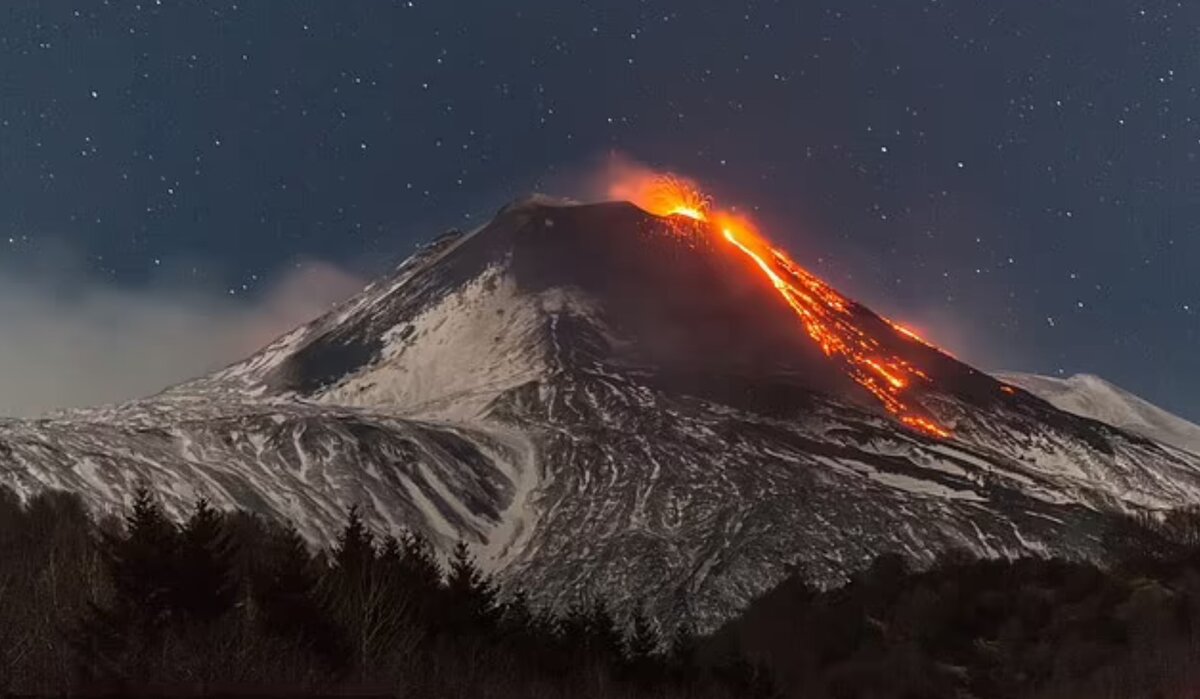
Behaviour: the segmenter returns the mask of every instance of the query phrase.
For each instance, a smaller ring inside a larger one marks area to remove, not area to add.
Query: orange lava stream
[[[801,267],[781,251],[768,245],[748,222],[725,213],[709,213],[709,199],[686,181],[673,176],[657,176],[627,189],[641,193],[633,201],[647,211],[662,216],[681,216],[713,224],[723,239],[751,260],[768,279],[801,322],[806,332],[828,357],[839,360],[849,377],[872,394],[899,422],[916,431],[939,438],[950,438],[951,432],[909,405],[902,394],[917,381],[928,381],[928,376],[906,360],[887,351],[880,341],[861,327],[851,310],[852,304],[821,280]],[[912,331],[887,319],[882,319],[897,332],[915,342],[934,347]]]

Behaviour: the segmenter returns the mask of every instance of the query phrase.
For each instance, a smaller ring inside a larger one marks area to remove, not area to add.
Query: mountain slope
[[[1179,417],[1094,375],[1078,374],[1066,379],[1030,374],[1004,372],[996,375],[999,379],[1020,387],[1044,399],[1063,411],[1100,421],[1165,444],[1200,455],[1200,426]]]
[[[199,495],[293,520],[314,541],[330,535],[346,507],[357,502],[375,527],[419,529],[444,550],[463,537],[504,580],[548,604],[566,604],[581,595],[603,594],[624,606],[636,591],[666,620],[689,616],[706,628],[716,624],[800,563],[820,579],[835,581],[882,551],[899,551],[924,561],[953,546],[992,556],[1048,551],[1070,556],[1097,556],[1107,513],[1121,508],[1178,506],[1200,497],[1200,458],[1106,424],[1070,414],[965,365],[848,299],[831,305],[830,318],[865,332],[864,346],[916,371],[904,396],[952,434],[945,440],[904,426],[866,385],[822,350],[773,282],[697,221],[654,216],[625,203],[565,206],[534,200],[509,206],[480,231],[444,235],[340,307],[276,340],[247,360],[144,400],[44,420],[0,423],[0,481],[25,493],[44,486],[81,490],[98,509],[119,509],[138,480],[150,483],[173,509]],[[775,275],[812,289],[798,271],[777,263]]]

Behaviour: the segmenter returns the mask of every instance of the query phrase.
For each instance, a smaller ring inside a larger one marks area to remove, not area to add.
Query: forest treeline
[[[330,550],[312,552],[294,530],[244,512],[222,513],[201,499],[184,522],[170,520],[148,491],[139,489],[124,520],[93,522],[78,496],[46,491],[23,504],[9,491],[0,491],[0,694],[225,695],[335,695],[413,697],[734,697],[771,695],[764,674],[736,655],[700,666],[695,636],[685,627],[664,635],[643,612],[617,618],[602,599],[582,600],[557,614],[532,609],[520,591],[501,598],[494,581],[480,570],[462,543],[444,565],[422,538],[407,531],[380,538],[369,531],[353,508]]]
[[[814,590],[800,571],[754,602],[706,643],[711,652],[734,647],[768,669],[784,697],[902,699],[1179,699],[1200,697],[1200,508],[1186,508],[1164,515],[1116,516],[1103,536],[1107,565],[1057,559],[979,560],[963,552],[948,551],[931,567],[916,571],[900,556],[884,555],[836,589]]]
[[[294,530],[245,512],[220,512],[201,500],[182,522],[169,519],[148,492],[139,490],[125,518],[94,522],[77,496],[49,491],[24,502],[0,490],[0,693],[150,695],[367,695],[405,697],[770,697],[914,699],[918,698],[1165,699],[1198,696],[1200,682],[1200,509],[1115,519],[1105,538],[1112,566],[1052,559],[982,560],[951,551],[934,565],[917,571],[900,557],[883,555],[840,587],[818,591],[799,570],[714,634],[699,638],[686,627],[665,630],[642,612],[615,615],[602,599],[582,600],[559,612],[533,609],[519,590],[503,596],[461,544],[444,563],[415,533],[375,536],[352,509],[330,550],[312,551]]]

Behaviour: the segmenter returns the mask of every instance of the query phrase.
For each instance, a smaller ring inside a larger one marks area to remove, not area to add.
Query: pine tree
[[[169,617],[172,610],[171,592],[178,541],[177,526],[165,516],[154,497],[146,487],[136,489],[130,514],[126,517],[124,538],[109,538],[105,544],[115,595],[115,606],[140,610],[146,622],[158,627]]]
[[[323,583],[323,597],[325,606],[344,634],[360,677],[364,676],[370,659],[369,636],[369,610],[372,588],[372,574],[375,567],[375,552],[372,534],[368,531],[359,513],[358,507],[354,506],[348,511],[346,523],[332,551],[332,567],[327,571]]]
[[[631,616],[629,639],[627,643],[627,656],[631,663],[637,666],[646,666],[657,652],[660,644],[660,638],[654,625],[646,613],[644,603],[637,603]]]
[[[211,507],[207,499],[201,498],[180,533],[175,576],[173,587],[175,608],[189,619],[209,623],[232,609],[237,600],[238,591],[234,575],[236,548],[223,520],[223,515]]]
[[[297,643],[302,648],[313,651],[331,670],[343,669],[345,651],[343,638],[321,606],[318,597],[320,579],[317,566],[304,541],[293,527],[272,529],[268,532],[263,548],[263,557],[251,583],[251,593],[258,616],[259,626],[270,635]]]
[[[399,569],[402,561],[403,553],[399,540],[394,535],[388,535],[383,540],[378,553],[378,559],[380,563],[392,569]]]
[[[124,532],[102,533],[101,551],[112,589],[112,596],[107,604],[94,604],[83,620],[79,635],[78,649],[85,678],[123,681],[143,679],[153,671],[153,663],[165,633],[173,622],[173,586],[178,537],[177,528],[164,515],[150,491],[140,486],[135,492],[131,510],[125,519]]]
[[[431,594],[441,587],[443,575],[431,545],[424,537],[411,531],[405,531],[400,535],[399,542],[401,550],[401,568],[406,583]]]
[[[422,633],[432,633],[435,627],[434,616],[442,595],[442,581],[441,572],[431,548],[424,539],[405,530],[399,537],[389,536],[385,538],[379,557],[381,571],[390,592],[395,598],[394,602],[402,607],[406,623],[421,629]]]
[[[340,626],[351,649],[360,679],[364,679],[376,668],[383,664],[387,656],[410,651],[420,638],[420,632],[407,623],[412,601],[407,591],[398,585],[399,544],[384,542],[384,558],[376,549],[373,537],[355,507],[349,511],[346,525],[333,552],[333,568],[326,574],[325,595],[327,607]]]
[[[367,528],[360,514],[358,506],[354,505],[348,512],[346,524],[338,538],[337,543],[333,550],[334,565],[349,577],[361,578],[368,574],[375,561],[374,536]]]
[[[478,568],[465,542],[461,540],[455,546],[450,562],[445,587],[448,627],[460,635],[469,635],[491,631],[496,621],[497,611],[496,599],[497,591],[493,581]]]

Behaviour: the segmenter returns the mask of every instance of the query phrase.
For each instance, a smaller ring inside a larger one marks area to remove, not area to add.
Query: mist
[[[365,282],[346,271],[321,261],[296,265],[250,299],[211,289],[159,282],[135,289],[97,282],[77,282],[69,267],[29,272],[0,271],[0,416],[30,417],[56,409],[116,402],[151,394],[173,384],[207,373],[254,352],[278,335],[323,313],[333,304],[360,290]]]

